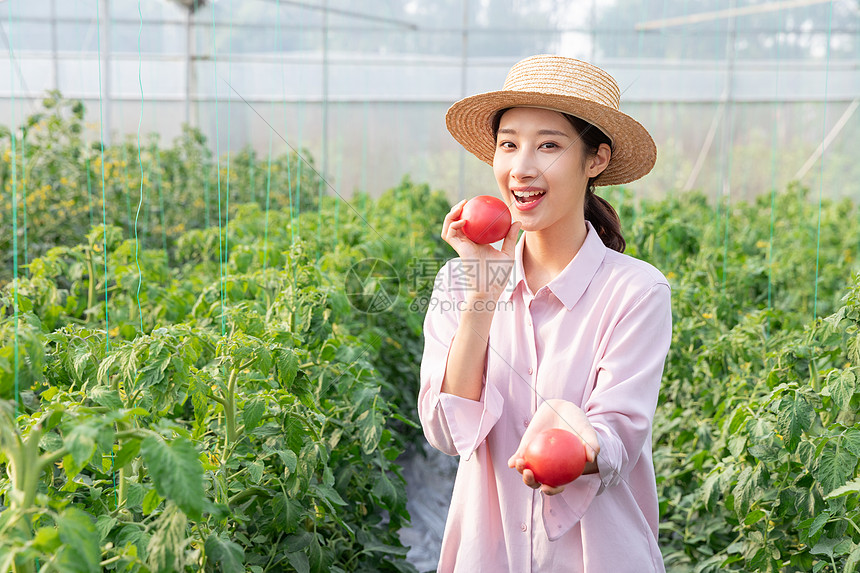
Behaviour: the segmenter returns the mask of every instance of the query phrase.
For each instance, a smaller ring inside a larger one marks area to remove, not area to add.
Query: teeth
[[[525,198],[543,194],[546,192],[544,191],[525,192],[517,191],[512,192],[517,196],[520,197]]]

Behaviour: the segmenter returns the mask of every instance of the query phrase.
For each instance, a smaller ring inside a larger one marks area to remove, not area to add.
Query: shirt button
[[[529,421],[528,419],[524,419],[523,421],[523,425],[524,427],[528,427],[530,422]]]
[[[533,369],[534,368],[530,367],[528,369],[528,374],[531,375],[533,374]]]
[[[526,532],[527,530],[527,525],[525,523],[521,523],[521,531]]]

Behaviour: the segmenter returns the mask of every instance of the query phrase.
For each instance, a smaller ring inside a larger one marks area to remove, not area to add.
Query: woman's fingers
[[[511,226],[508,233],[504,239],[501,251],[513,259],[515,256],[515,248],[519,230],[522,225],[520,221],[514,221]]]
[[[463,206],[467,200],[463,200],[453,206],[449,212],[445,217],[443,223],[443,227],[441,235],[442,239],[446,239],[448,230],[451,223],[459,219],[460,214]]]

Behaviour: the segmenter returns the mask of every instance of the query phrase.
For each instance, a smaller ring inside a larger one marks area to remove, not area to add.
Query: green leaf
[[[837,376],[833,376],[829,382],[827,387],[834,402],[841,410],[848,408],[851,400],[856,390],[857,384],[855,373],[851,370],[844,370]]]
[[[829,499],[846,496],[855,493],[860,493],[860,476],[831,491],[825,497],[825,499]]]
[[[856,456],[838,444],[835,446],[829,444],[822,452],[817,465],[814,475],[819,482],[825,495],[845,484],[847,480],[853,473],[858,460]]]
[[[144,515],[151,515],[160,504],[164,498],[160,496],[155,488],[151,488],[145,495],[141,503],[141,509]]]
[[[843,446],[856,456],[860,457],[860,431],[856,428],[849,428],[844,435],[842,441]]]
[[[112,517],[108,514],[102,514],[97,519],[96,524],[96,528],[99,532],[100,542],[103,542],[113,528],[118,522],[117,519]]]
[[[842,573],[856,573],[858,563],[860,563],[860,545],[854,544],[852,549],[847,559]]]
[[[291,474],[296,472],[298,461],[298,457],[294,451],[290,450],[278,450],[277,453],[279,457],[284,464],[286,468]]]
[[[155,523],[156,528],[147,546],[147,563],[151,570],[157,573],[164,573],[184,571],[184,550],[186,543],[187,518],[183,512],[178,510],[175,504],[170,503]]]
[[[304,514],[304,508],[298,501],[288,498],[284,493],[279,493],[273,499],[273,507],[275,518],[275,524],[278,529],[284,532],[289,533],[296,531]]]
[[[282,388],[289,389],[297,375],[299,364],[298,359],[293,351],[288,348],[278,348],[275,352],[275,359],[278,381]]]
[[[703,500],[708,511],[712,511],[721,492],[720,489],[720,479],[721,475],[719,472],[715,471],[708,475],[700,490]]]
[[[112,410],[119,410],[123,408],[124,404],[118,392],[118,391],[102,386],[96,386],[88,390],[88,397],[101,406],[109,408]]]
[[[209,407],[208,395],[209,389],[204,378],[202,373],[197,372],[189,378],[187,394],[191,398],[194,409],[194,413],[195,419],[198,425],[203,424],[205,420]]]
[[[810,550],[811,553],[819,555],[826,555],[832,558],[834,549],[842,540],[841,538],[822,537]]]
[[[60,539],[63,545],[58,561],[57,566],[60,571],[71,573],[96,573],[100,571],[100,554],[99,535],[91,518],[88,514],[74,507],[69,507],[57,519],[57,523]]]
[[[752,499],[753,494],[755,489],[755,485],[753,481],[753,467],[746,466],[739,476],[736,484],[732,492],[735,499],[734,509],[741,520],[748,512]]]
[[[97,374],[97,379],[100,384],[107,384],[109,380],[110,369],[119,357],[119,353],[112,353],[104,358],[101,362]]]
[[[310,573],[310,566],[308,556],[303,552],[293,552],[286,555],[288,563],[295,569],[297,573]]]
[[[118,470],[124,467],[139,455],[141,445],[141,441],[136,438],[124,441],[121,448],[114,458],[114,469]]]
[[[745,525],[753,525],[765,517],[766,513],[760,509],[756,509],[748,514],[743,521]]]
[[[74,461],[76,466],[81,467],[90,461],[95,450],[96,442],[98,435],[98,428],[88,424],[84,423],[75,426],[65,435],[64,444]]]
[[[822,529],[827,523],[831,516],[830,512],[826,511],[820,513],[813,518],[809,528],[808,536],[811,538],[815,537]]]
[[[178,507],[193,519],[199,519],[204,507],[203,470],[196,450],[190,441],[182,437],[177,437],[169,445],[159,436],[149,436],[142,443],[143,457],[157,490],[160,495],[175,502]]]
[[[245,432],[248,433],[259,425],[261,419],[266,410],[266,402],[264,398],[256,397],[245,403],[243,410],[243,421],[245,425]]]
[[[356,420],[358,427],[363,451],[367,454],[371,454],[377,448],[382,430],[382,420],[375,408],[372,405],[371,408],[360,415]]]
[[[234,542],[212,533],[206,540],[204,547],[207,558],[207,563],[212,564],[220,564],[220,573],[244,573],[244,551],[242,547]]]
[[[780,400],[776,429],[782,436],[788,450],[794,452],[800,440],[801,432],[809,430],[814,420],[815,412],[803,394],[795,393],[793,398],[787,395]]]
[[[248,471],[248,475],[251,481],[256,484],[259,484],[262,478],[264,471],[264,464],[256,461],[251,461],[246,463],[246,466]]]

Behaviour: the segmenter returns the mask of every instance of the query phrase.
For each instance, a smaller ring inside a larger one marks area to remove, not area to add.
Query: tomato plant
[[[530,469],[539,483],[557,487],[568,483],[578,478],[582,474],[586,460],[585,444],[572,433],[563,429],[554,428],[540,431],[527,446],[524,453],[525,468]]]
[[[489,244],[503,239],[507,234],[510,228],[512,220],[508,207],[501,199],[492,196],[484,195],[471,198],[462,208],[461,218],[467,222],[463,227],[464,234],[472,241],[479,244]]]

